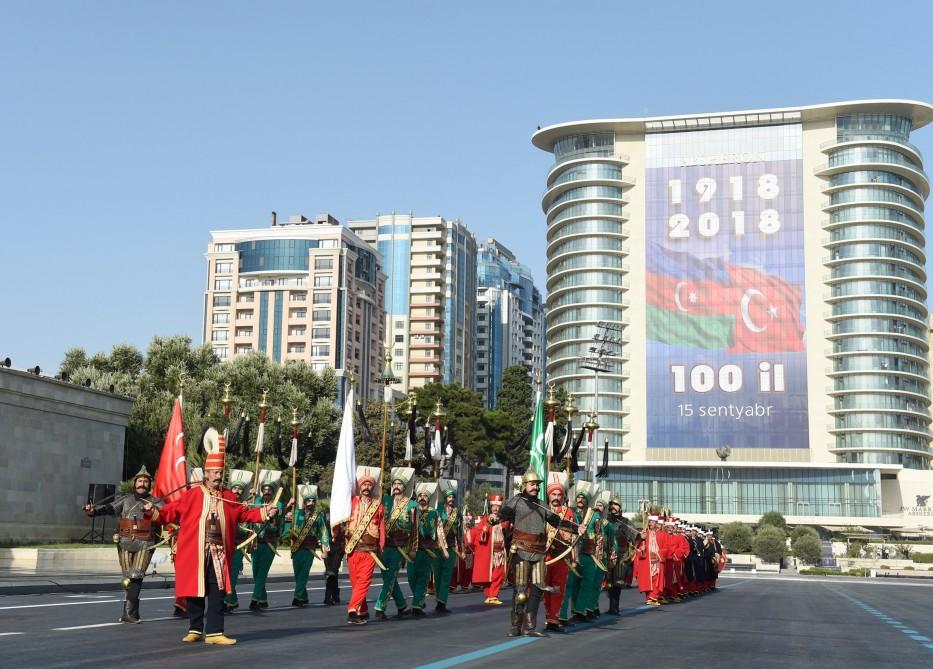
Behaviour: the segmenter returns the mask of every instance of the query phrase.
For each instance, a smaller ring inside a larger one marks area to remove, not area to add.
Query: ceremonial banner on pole
[[[544,406],[539,393],[538,399],[536,404],[530,441],[531,445],[530,458],[529,464],[536,472],[543,482],[546,480],[546,455],[544,410]],[[546,497],[545,490],[546,486],[539,486],[539,498],[545,501]]]
[[[332,486],[330,512],[330,522],[332,528],[348,520],[351,514],[351,503],[355,487],[356,466],[353,427],[353,412],[354,402],[353,387],[350,386],[345,404],[343,417],[336,458]]]
[[[153,487],[153,494],[158,497],[163,497],[166,493],[177,490],[173,495],[164,498],[167,503],[182,494],[183,490],[178,490],[187,483],[186,449],[184,438],[182,412],[182,398],[180,394],[176,400],[166,435]]]

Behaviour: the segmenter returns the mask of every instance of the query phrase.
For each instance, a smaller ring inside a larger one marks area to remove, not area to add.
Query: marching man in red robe
[[[659,516],[649,514],[647,530],[643,532],[636,549],[634,564],[634,570],[638,585],[639,591],[645,593],[647,605],[659,606],[663,596],[665,572],[665,559],[667,555],[667,543],[665,539],[667,535],[658,528]]]
[[[231,645],[237,641],[224,635],[223,599],[230,589],[230,557],[236,549],[237,524],[244,522],[260,523],[274,517],[278,511],[273,505],[249,509],[238,500],[233,492],[222,488],[225,454],[225,439],[212,428],[205,433],[203,441],[207,456],[204,462],[202,481],[186,490],[181,497],[159,509],[151,504],[145,505],[144,510],[152,515],[152,519],[161,523],[175,523],[180,526],[175,558],[176,596],[187,598],[187,612],[189,619],[189,631],[181,641],[188,643],[204,640],[208,644]]]
[[[484,586],[485,604],[496,606],[503,604],[498,595],[506,577],[505,570],[507,562],[507,547],[505,534],[511,525],[506,521],[501,521],[499,514],[503,501],[502,494],[491,494],[488,498],[490,512],[486,515],[481,517],[473,532],[473,543],[474,557],[472,577],[473,584]]]
[[[374,568],[378,563],[381,569],[385,568],[379,559],[379,554],[385,544],[385,536],[384,507],[373,491],[378,487],[381,473],[379,468],[359,466],[356,471],[358,495],[351,497],[351,515],[345,526],[346,545],[345,549],[351,586],[351,593],[348,605],[348,623],[356,625],[367,624],[369,613],[366,597],[372,583]]]

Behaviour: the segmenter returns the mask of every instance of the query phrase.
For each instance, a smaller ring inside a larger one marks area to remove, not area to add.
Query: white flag
[[[410,428],[406,425],[406,444],[404,460],[407,462],[411,462],[413,459],[413,445],[411,439],[411,432]]]
[[[264,428],[265,424],[264,421],[260,421],[257,432],[257,438],[255,448],[255,453],[263,453],[264,433]]]
[[[352,385],[348,392],[345,404],[341,430],[338,444],[330,502],[330,522],[332,528],[350,519],[352,498],[354,492],[356,468],[353,426],[353,415],[354,399]]]
[[[289,467],[295,467],[297,463],[298,455],[298,440],[296,436],[293,436],[290,455],[289,460]]]
[[[442,438],[442,430],[439,425],[435,429],[433,443],[431,449],[432,460],[440,461],[443,453]]]

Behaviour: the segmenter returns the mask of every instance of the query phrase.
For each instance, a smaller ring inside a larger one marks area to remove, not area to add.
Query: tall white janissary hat
[[[436,506],[437,500],[438,484],[435,482],[422,482],[417,484],[415,492],[416,496],[427,495],[428,497],[428,507]]]
[[[577,482],[574,488],[573,495],[574,500],[581,495],[585,497],[589,506],[592,507],[596,501],[596,497],[599,491],[599,487],[595,483],[588,481],[582,480]]]
[[[278,487],[282,476],[282,472],[278,470],[273,470],[261,469],[259,475],[258,487],[260,491],[266,486],[270,486],[274,489]]]
[[[374,490],[378,491],[381,480],[381,472],[378,467],[362,466],[357,466],[356,471],[357,491],[361,483],[368,480],[368,481],[372,482]]]
[[[438,481],[438,488],[439,498],[445,498],[451,496],[456,498],[458,487],[458,482],[452,479],[440,478]]]
[[[252,471],[235,469],[229,471],[229,477],[228,488],[239,488],[244,491],[248,490],[252,481],[254,475]]]
[[[392,467],[390,474],[392,484],[397,480],[401,481],[404,487],[404,491],[408,497],[412,497],[414,486],[415,469],[410,467]]]
[[[301,484],[297,486],[298,488],[298,496],[300,500],[304,501],[311,499],[317,500],[318,496],[318,486],[309,484]]]

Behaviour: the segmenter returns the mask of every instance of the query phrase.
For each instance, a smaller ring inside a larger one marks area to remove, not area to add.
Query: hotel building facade
[[[345,391],[345,375],[351,371],[357,379],[357,390],[362,397],[382,401],[382,387],[377,379],[383,372],[385,324],[384,295],[386,280],[381,258],[368,244],[328,214],[320,214],[313,220],[295,215],[280,223],[273,212],[270,228],[212,231],[207,253],[207,282],[205,286],[203,336],[221,360],[256,351],[263,353],[277,363],[301,359],[319,371],[331,366],[341,378],[340,394]]]
[[[753,520],[769,509],[783,512],[790,522],[914,531],[933,524],[930,415],[929,351],[924,211],[931,185],[910,135],[933,120],[931,105],[912,101],[872,100],[790,108],[659,117],[581,121],[546,127],[533,134],[533,145],[553,155],[543,198],[547,240],[547,376],[576,396],[578,408],[598,411],[598,445],[610,441],[611,465],[606,485],[620,495],[628,512],[647,502],[669,506],[679,515],[703,521]],[[621,330],[606,372],[597,375],[581,367],[601,323]]]

